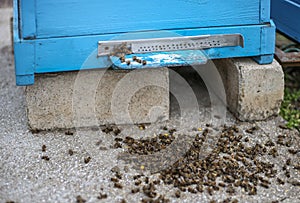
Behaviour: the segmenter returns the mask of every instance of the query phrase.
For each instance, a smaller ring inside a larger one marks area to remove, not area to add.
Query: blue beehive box
[[[277,29],[286,34],[287,35],[300,43],[300,0],[272,0],[271,3],[271,15],[275,22]]]
[[[106,68],[112,66],[116,68],[138,68],[182,65],[202,62],[207,58],[214,59],[232,57],[253,57],[261,64],[272,62],[275,43],[275,28],[270,18],[270,0],[253,0],[249,1],[239,0],[216,0],[212,1],[206,0],[174,0],[170,1],[152,0],[131,0],[127,1],[121,0],[100,1],[96,0],[85,1],[73,0],[53,0],[49,1],[37,0],[14,0],[14,43],[16,74],[17,85],[30,85],[34,83],[34,74],[65,71],[71,71],[83,69]],[[126,54],[125,58],[136,54],[146,60],[145,64],[129,64],[125,61],[120,59],[120,49]],[[175,60],[179,54],[183,59]],[[189,57],[195,54],[195,58]],[[162,56],[161,60],[158,56]]]

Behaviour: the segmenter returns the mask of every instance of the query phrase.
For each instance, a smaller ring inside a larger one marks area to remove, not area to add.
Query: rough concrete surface
[[[146,126],[145,131],[136,125],[124,126],[119,126],[121,133],[117,136],[110,133],[103,133],[99,128],[85,129],[76,129],[71,132],[47,131],[34,134],[28,130],[26,112],[24,88],[15,86],[13,59],[10,46],[0,46],[0,53],[0,182],[0,202],[80,202],[79,195],[88,202],[123,202],[140,202],[146,196],[141,192],[133,194],[130,190],[136,187],[133,176],[142,172],[135,170],[132,166],[117,158],[119,154],[124,152],[127,148],[110,148],[115,142],[116,137],[132,136],[136,138],[141,137],[146,137],[165,132],[162,127],[176,128],[178,133],[185,134],[197,133],[194,128],[205,128],[207,122],[214,124],[216,118],[212,118],[208,94],[205,87],[198,76],[194,78],[189,76],[197,74],[187,74],[189,84],[196,93],[196,97],[200,108],[188,114],[181,113],[179,107],[180,99],[171,96],[171,112],[170,121]],[[179,198],[175,197],[176,190],[173,186],[162,183],[157,186],[157,192],[164,195],[172,202],[209,202],[213,200],[220,202],[228,198],[236,199],[240,202],[299,202],[300,186],[294,186],[291,181],[300,181],[300,171],[293,166],[300,163],[299,152],[299,133],[277,127],[284,121],[279,117],[254,123],[240,122],[235,120],[230,113],[226,113],[226,124],[231,125],[235,123],[238,127],[244,139],[248,136],[249,140],[245,145],[262,144],[271,139],[275,144],[278,153],[276,157],[267,154],[258,158],[274,164],[276,171],[276,178],[270,178],[269,189],[257,185],[257,195],[249,195],[242,189],[237,190],[233,193],[228,193],[225,188],[214,192],[210,195],[206,190],[201,193],[193,194],[189,192],[182,192]],[[117,165],[123,175],[119,183],[123,184],[123,189],[116,188],[110,179],[115,174],[110,170]],[[291,146],[283,146],[276,143],[279,134],[292,139]],[[4,21],[0,26],[0,30],[7,29],[9,22]],[[143,173],[152,179],[160,175],[158,174],[150,175],[146,169]],[[258,129],[253,134],[246,130],[254,126]],[[183,85],[177,81],[171,80],[170,87],[177,84]],[[289,158],[291,162],[284,171],[283,167]],[[279,177],[283,180],[285,184],[280,184],[275,180]],[[107,194],[107,198],[99,199],[100,193]],[[296,150],[295,155],[287,151],[292,149]],[[181,69],[177,72],[184,75],[185,70]],[[0,9],[0,17],[6,12]],[[288,178],[286,174],[286,169],[290,173]],[[91,161],[86,160],[90,155]],[[196,121],[197,115],[200,122]],[[43,152],[43,144],[46,147]],[[264,175],[260,175],[267,179]]]
[[[42,130],[62,128],[66,128],[83,127],[108,124],[149,123],[158,120],[167,120],[169,117],[169,84],[168,69],[148,69],[129,71],[97,70],[40,75],[35,76],[35,84],[26,88],[26,94],[28,121],[30,128]],[[154,112],[155,107],[158,111]]]
[[[227,103],[230,111],[234,113],[237,118],[243,121],[263,120],[271,116],[278,115],[284,92],[284,77],[282,69],[278,62],[275,59],[272,64],[263,65],[259,65],[251,59],[243,58],[241,59],[235,59],[217,60],[215,63],[223,78],[227,96]]]

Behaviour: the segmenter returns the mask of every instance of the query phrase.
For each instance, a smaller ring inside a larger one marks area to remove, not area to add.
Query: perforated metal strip
[[[195,36],[183,37],[161,38],[142,39],[136,40],[112,41],[98,41],[98,56],[113,55],[117,55],[121,53],[128,54],[139,53],[162,52],[174,51],[185,50],[195,50],[213,48],[218,47],[239,46],[244,47],[244,40],[242,34],[230,34],[226,35],[207,35]]]

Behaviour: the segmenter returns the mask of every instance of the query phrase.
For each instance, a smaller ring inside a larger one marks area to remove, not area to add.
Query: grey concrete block
[[[243,121],[263,120],[271,116],[278,115],[284,94],[284,75],[281,67],[275,59],[272,64],[264,65],[259,65],[251,59],[245,58],[241,58],[237,59],[232,59],[218,60],[214,61],[217,68],[223,80],[226,90],[227,104],[230,111],[234,113],[237,118]]]
[[[50,129],[64,128],[83,127],[108,124],[113,124],[150,123],[169,119],[169,84],[168,69],[162,68],[160,69],[146,69],[130,71],[98,70],[94,70],[75,72],[67,72],[56,74],[50,74],[36,75],[35,84],[26,88],[27,113],[30,128],[43,130]]]

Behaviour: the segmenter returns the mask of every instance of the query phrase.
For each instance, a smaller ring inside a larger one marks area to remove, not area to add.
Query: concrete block
[[[26,95],[28,122],[31,129],[37,129],[41,130],[52,129],[59,129],[79,127],[83,127],[108,124],[113,124],[150,123],[169,119],[169,80],[167,67],[159,69],[145,69],[128,71],[120,70],[102,70],[104,69],[73,72],[67,72],[55,74],[48,74],[36,75],[35,85],[26,87]]]
[[[278,62],[274,60],[272,64],[264,65],[259,65],[251,59],[245,58],[239,58],[237,59],[227,59],[214,61],[215,64],[222,78],[226,90],[227,104],[229,109],[239,120],[248,121],[263,120],[271,116],[278,115],[284,94],[284,75],[281,67]]]

